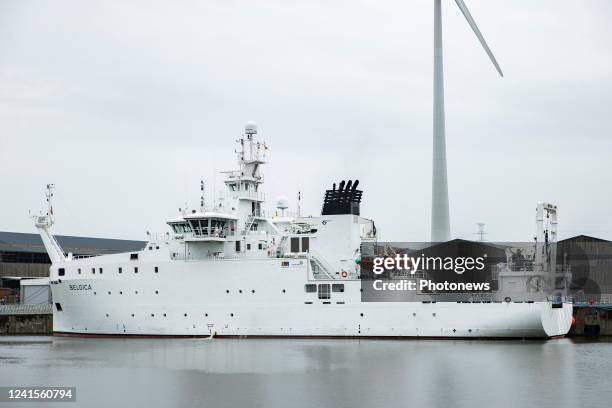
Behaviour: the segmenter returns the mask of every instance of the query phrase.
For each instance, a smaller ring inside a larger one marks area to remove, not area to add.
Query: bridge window
[[[130,260],[138,260],[138,253],[133,253],[131,254],[130,255]]]
[[[301,248],[301,252],[308,252],[309,250],[309,237],[302,237],[302,243],[301,241],[302,246]]]
[[[248,242],[246,246],[247,250],[251,250],[251,244],[249,243]]]
[[[58,311],[62,311],[62,309],[61,304],[56,302],[55,304],[57,312]]]
[[[64,276],[65,274],[65,269],[63,268],[59,268],[58,271],[58,275],[60,276]]]
[[[235,244],[235,250],[236,252],[240,252],[241,250],[241,241],[236,241]]]
[[[332,284],[332,292],[344,292],[344,284]]]

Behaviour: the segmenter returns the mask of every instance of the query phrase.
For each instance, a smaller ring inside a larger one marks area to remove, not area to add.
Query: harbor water
[[[105,407],[114,406],[181,407],[185,406],[210,407],[398,407],[413,406],[436,407],[550,407],[607,406],[612,398],[610,375],[612,364],[612,342],[563,339],[547,341],[497,341],[407,340],[403,341],[337,340],[107,339],[9,336],[0,338],[0,386],[76,386],[76,402],[52,403],[54,407]],[[41,403],[11,402],[1,406],[42,406]]]

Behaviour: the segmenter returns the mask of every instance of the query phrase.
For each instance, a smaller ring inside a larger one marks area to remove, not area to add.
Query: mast
[[[46,215],[34,216],[35,226],[38,230],[46,250],[52,263],[52,264],[66,261],[66,257],[63,250],[55,238],[51,233],[50,230],[54,223],[53,196],[54,184],[47,184],[46,198],[47,204],[47,211]]]

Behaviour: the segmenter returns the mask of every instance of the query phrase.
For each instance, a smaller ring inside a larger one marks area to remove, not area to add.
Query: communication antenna
[[[301,193],[302,192],[298,191],[297,209],[297,216],[300,217],[301,215]]]
[[[201,186],[200,184],[201,190],[201,206],[200,211],[203,212],[204,212],[204,182],[205,181],[201,180]]]
[[[484,242],[486,233],[484,229],[484,228],[486,224],[484,223],[479,223],[475,224],[478,226],[478,232],[475,233],[479,236],[479,240],[480,242]]]

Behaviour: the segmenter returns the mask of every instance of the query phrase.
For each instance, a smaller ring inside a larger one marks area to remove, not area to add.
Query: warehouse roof
[[[70,252],[74,254],[88,254],[93,255],[109,253],[126,252],[143,249],[146,243],[142,241],[84,237],[55,235],[55,237],[63,249],[66,253]],[[12,252],[47,253],[38,234],[8,232],[0,231],[0,251]]]

